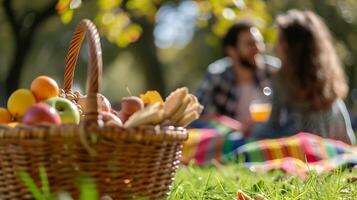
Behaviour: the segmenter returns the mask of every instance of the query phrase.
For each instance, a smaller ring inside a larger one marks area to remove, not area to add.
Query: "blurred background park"
[[[187,86],[193,92],[209,64],[219,58],[223,56],[220,39],[230,25],[235,22],[242,19],[253,19],[263,33],[267,46],[268,53],[274,55],[272,50],[276,34],[274,23],[275,16],[280,13],[292,8],[307,9],[314,11],[325,19],[335,38],[335,44],[349,80],[350,92],[346,102],[350,110],[356,115],[357,111],[357,44],[357,0],[197,0],[41,0],[25,1],[21,0],[0,0],[0,86],[1,106],[4,106],[9,93],[20,87],[28,88],[32,80],[39,75],[44,74],[53,77],[62,85],[66,52],[71,37],[76,25],[81,19],[86,18],[92,19],[100,30],[103,60],[103,76],[102,93],[113,102],[117,102],[124,96],[128,95],[127,87],[133,95],[138,95],[149,89],[159,90],[164,97],[171,91],[180,86]],[[78,62],[75,78],[75,88],[84,92],[85,88],[87,57],[87,46],[83,45]]]

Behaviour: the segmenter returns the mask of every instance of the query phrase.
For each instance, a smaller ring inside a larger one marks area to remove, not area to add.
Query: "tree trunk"
[[[25,61],[30,49],[33,38],[32,40],[32,36],[31,39],[27,42],[20,39],[16,41],[16,44],[13,56],[10,67],[10,71],[9,71],[5,80],[6,90],[7,95],[9,95],[15,90],[19,87],[21,75],[22,69],[23,71]]]
[[[6,16],[11,27],[15,40],[15,49],[12,57],[10,66],[9,71],[5,79],[6,98],[15,90],[19,87],[21,75],[23,70],[26,59],[34,39],[36,32],[42,23],[44,22],[56,13],[55,8],[57,1],[54,0],[52,1],[42,9],[36,12],[35,11],[35,16],[33,21],[28,28],[22,27],[22,25],[27,16],[28,13],[23,14],[23,16],[15,16],[15,12],[13,8],[10,0],[4,0],[3,4]]]
[[[153,34],[154,24],[149,23],[145,20],[141,20],[139,22],[143,29],[143,32],[140,39],[133,45],[133,51],[136,56],[142,64],[143,68],[143,73],[145,73],[146,81],[146,90],[157,90],[161,95],[166,95],[166,86],[164,78],[163,71],[162,67],[158,59],[156,45],[155,47]]]

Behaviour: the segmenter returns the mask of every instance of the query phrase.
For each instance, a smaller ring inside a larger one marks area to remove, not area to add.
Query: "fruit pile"
[[[0,124],[6,124],[13,127],[20,123],[28,125],[49,124],[76,124],[80,123],[81,117],[86,113],[87,105],[87,96],[83,96],[76,92],[77,98],[68,98],[59,87],[55,80],[46,76],[40,76],[32,81],[30,89],[19,89],[13,92],[10,96],[7,103],[7,108],[0,108]],[[169,95],[164,102],[158,91],[148,91],[139,97],[135,96],[124,97],[121,101],[121,109],[118,111],[112,109],[111,104],[107,98],[101,94],[98,95],[99,106],[101,106],[101,115],[105,126],[116,126],[128,128],[135,127],[142,125],[156,125],[158,124],[165,125],[186,126],[199,117],[203,109],[195,96],[189,93],[187,88],[185,87],[176,90]]]
[[[32,81],[30,89],[18,89],[11,94],[7,102],[7,108],[0,108],[0,123],[5,123],[12,127],[17,125],[19,123],[30,125],[41,124],[65,124],[69,123],[78,124],[80,121],[80,114],[76,105],[67,99],[58,97],[59,89],[58,84],[52,78],[45,76],[39,76]]]

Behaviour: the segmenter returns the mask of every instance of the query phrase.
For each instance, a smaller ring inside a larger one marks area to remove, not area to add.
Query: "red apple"
[[[142,100],[138,97],[134,96],[129,96],[131,97],[126,97],[122,98],[121,103],[121,109],[118,114],[119,118],[124,122],[134,113],[144,108],[144,104]]]
[[[61,119],[55,108],[48,105],[44,103],[37,103],[29,108],[27,112],[24,115],[22,122],[25,124],[31,125],[40,124],[61,124]]]
[[[80,120],[80,114],[78,109],[76,105],[69,100],[64,98],[58,97],[53,97],[51,98],[46,100],[45,103],[55,108],[61,119],[61,122],[64,124],[79,124]]]
[[[110,112],[111,110],[111,105],[110,101],[104,96],[105,95],[99,94],[99,99],[98,97],[99,105],[101,105],[101,111],[104,112]],[[83,96],[78,99],[77,104],[81,106],[83,112],[85,112],[87,107],[86,103],[87,101],[87,96]]]
[[[123,124],[120,118],[118,117],[114,114],[110,112],[102,112],[101,115],[102,113],[104,125],[109,126],[120,126],[120,128]]]

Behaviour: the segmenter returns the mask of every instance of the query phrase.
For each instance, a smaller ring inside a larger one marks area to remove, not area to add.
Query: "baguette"
[[[190,96],[186,95],[184,99],[181,101],[181,105],[180,106],[175,113],[174,112],[172,116],[169,116],[170,120],[175,123],[179,121],[183,116],[190,102]]]
[[[178,123],[179,126],[181,126],[185,127],[195,120],[199,118],[199,113],[197,111],[193,111],[189,113],[182,118]]]
[[[187,87],[185,87],[177,89],[168,96],[165,101],[164,106],[164,113],[166,118],[170,118],[173,114],[177,112],[181,105],[183,99],[187,96],[188,92],[188,91]]]
[[[156,102],[156,103],[150,105],[141,110],[136,112],[132,115],[129,118],[124,124],[125,129],[126,128],[130,128],[135,127],[142,125],[155,124],[159,124],[164,118],[164,112],[162,104],[160,102]]]

